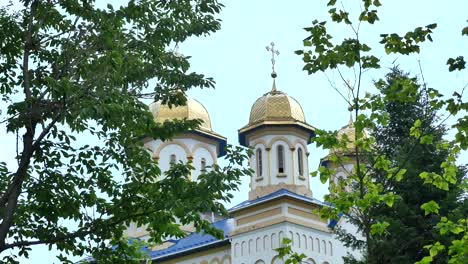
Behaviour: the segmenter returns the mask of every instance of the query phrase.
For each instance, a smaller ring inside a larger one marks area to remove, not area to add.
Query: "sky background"
[[[264,48],[273,40],[281,54],[276,58],[277,88],[298,100],[302,106],[308,123],[320,129],[337,130],[347,123],[349,116],[346,103],[330,86],[324,74],[309,75],[302,70],[303,64],[300,56],[294,54],[294,51],[302,48],[302,40],[308,35],[302,28],[310,26],[312,21],[316,19],[320,21],[328,20],[326,1],[308,1],[236,0],[222,3],[226,6],[218,17],[223,20],[221,30],[207,37],[194,38],[180,44],[178,52],[191,57],[191,70],[213,77],[216,82],[216,89],[191,90],[188,94],[201,102],[209,111],[214,131],[228,138],[228,143],[237,145],[237,130],[247,124],[251,107],[255,100],[271,89],[271,53]],[[468,37],[461,38],[461,29],[467,25],[468,0],[448,1],[422,0],[405,1],[401,0],[381,1],[383,5],[379,10],[380,21],[373,26],[363,25],[360,30],[363,41],[373,48],[374,55],[382,59],[382,69],[367,72],[364,76],[363,89],[370,92],[374,92],[372,81],[382,77],[394,61],[403,69],[421,77],[418,62],[420,60],[425,81],[430,85],[448,96],[455,90],[460,91],[466,81],[463,73],[448,73],[446,62],[448,58],[463,55],[468,56]],[[421,54],[408,56],[387,56],[379,42],[380,33],[397,33],[402,34],[419,26],[424,26],[435,22],[439,24],[433,35],[434,42],[422,44]],[[6,134],[4,124],[0,128],[1,147],[0,160],[11,162],[15,152],[14,137]],[[59,263],[53,252],[49,252],[46,247],[38,246],[33,249],[28,260],[22,260],[22,263]],[[309,147],[309,166],[311,171],[318,168],[319,159],[327,154],[327,150],[317,149],[312,143]],[[330,24],[329,32],[336,42],[351,34],[350,28]],[[228,208],[247,199],[249,179],[244,178],[238,192]],[[314,197],[321,200],[327,191],[327,186],[315,178],[310,181]],[[359,0],[349,1],[344,0],[343,5],[351,11],[356,10]],[[339,77],[330,72],[328,76],[342,87]],[[468,155],[464,152],[459,159],[459,163],[467,163]],[[117,6],[125,1],[112,1],[113,6]],[[352,81],[354,77],[350,71],[346,77]]]

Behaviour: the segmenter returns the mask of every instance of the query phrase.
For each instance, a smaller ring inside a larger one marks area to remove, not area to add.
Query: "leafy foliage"
[[[379,90],[384,99],[384,107],[382,111],[389,117],[386,125],[378,126],[373,132],[379,151],[387,156],[392,162],[405,170],[405,175],[399,179],[388,178],[387,172],[376,172],[375,180],[381,182],[399,197],[391,208],[384,206],[377,207],[372,213],[378,221],[387,221],[389,225],[384,236],[369,241],[372,247],[368,257],[371,262],[400,263],[413,263],[425,255],[421,249],[430,241],[435,242],[441,236],[433,229],[439,220],[438,213],[446,214],[464,205],[459,201],[463,193],[462,189],[457,187],[463,180],[464,170],[457,171],[457,167],[449,167],[454,170],[454,175],[447,178],[442,177],[450,151],[449,145],[443,138],[446,130],[445,126],[441,124],[436,112],[429,102],[429,96],[424,85],[419,85],[416,78],[412,78],[397,68],[393,68],[391,72],[387,74],[386,80],[380,80]],[[426,181],[422,174],[429,175],[428,171],[433,175],[438,175],[440,180],[439,189],[432,183]],[[447,259],[437,257],[437,263],[446,263]],[[406,95],[402,97],[396,96],[401,92]],[[403,237],[412,237],[412,239],[400,239]]]
[[[215,17],[223,6],[216,1],[129,1],[125,6],[98,8],[93,1],[51,1],[23,0],[20,10],[9,5],[0,7],[0,88],[3,102],[7,104],[6,112],[1,113],[8,132],[17,135],[16,167],[10,171],[4,163],[0,163],[0,253],[13,248],[26,257],[32,245],[45,244],[67,254],[78,255],[90,254],[102,263],[129,262],[123,256],[136,252],[135,247],[127,246],[122,232],[131,221],[148,228],[151,236],[150,242],[157,243],[167,236],[179,237],[185,235],[178,227],[176,217],[181,224],[193,223],[196,229],[219,235],[198,213],[207,211],[227,213],[220,202],[232,199],[228,192],[237,189],[240,175],[249,174],[249,170],[237,167],[248,155],[240,148],[229,148],[227,158],[229,165],[225,168],[215,166],[195,183],[188,180],[192,167],[188,164],[176,164],[164,176],[141,143],[144,138],[167,140],[178,134],[197,127],[199,120],[156,123],[141,99],[148,98],[170,105],[180,105],[186,102],[185,91],[193,87],[206,88],[214,87],[213,80],[195,72],[189,72],[189,58],[173,51],[170,47],[191,37],[208,35],[220,28],[220,21]],[[14,263],[16,257],[13,253],[3,260]],[[60,259],[66,263],[66,258],[61,254]]]
[[[332,42],[333,34],[329,33],[325,21],[314,20],[311,27],[304,28],[308,35],[304,40],[304,49],[295,52],[304,60],[304,70],[311,74],[321,72],[336,71],[351,95],[348,100],[332,80],[328,80],[331,85],[346,101],[355,118],[353,126],[355,133],[352,139],[332,131],[318,131],[314,143],[331,151],[327,159],[333,166],[320,167],[312,176],[320,175],[321,182],[330,181],[330,194],[324,198],[334,206],[325,208],[320,212],[324,219],[337,219],[340,213],[344,213],[346,219],[357,226],[364,239],[356,237],[343,230],[337,230],[338,237],[349,247],[363,249],[364,255],[360,261],[349,256],[345,258],[346,263],[392,263],[387,259],[377,259],[377,245],[385,245],[381,251],[390,258],[399,256],[407,241],[402,241],[402,237],[411,236],[410,256],[393,263],[408,263],[424,256],[426,248],[430,254],[420,263],[428,263],[437,261],[453,263],[465,263],[467,254],[462,248],[466,248],[466,228],[460,223],[466,223],[466,212],[463,204],[466,200],[467,183],[463,171],[456,166],[456,159],[460,151],[468,148],[468,118],[460,114],[468,111],[468,103],[464,102],[462,97],[464,89],[460,92],[454,92],[453,98],[445,99],[438,90],[419,84],[415,78],[411,78],[396,69],[392,69],[386,80],[379,80],[373,83],[379,94],[362,93],[363,74],[381,67],[381,59],[373,54],[370,46],[361,41],[361,24],[373,24],[379,21],[377,9],[382,5],[379,1],[364,0],[360,2],[361,10],[354,17],[337,1],[328,1],[330,19],[334,22],[342,25],[350,31],[352,36],[337,43]],[[419,53],[424,42],[432,42],[433,32],[437,27],[436,22],[407,31],[403,36],[397,33],[380,34],[384,52],[406,55]],[[447,119],[440,121],[437,117],[438,111],[444,111],[449,116],[459,115],[453,127],[456,131],[455,137],[448,142],[442,138],[445,132],[444,123]],[[447,61],[450,71],[466,69],[463,55]],[[353,170],[340,170],[347,173],[346,178],[335,179],[336,170],[346,164],[354,164]],[[439,232],[444,223],[455,228],[460,233]],[[347,80],[346,70],[354,75],[354,81]],[[378,131],[369,136],[365,131]],[[461,35],[467,35],[464,27]],[[406,213],[408,221],[404,217]]]
[[[297,264],[302,263],[302,261],[306,258],[306,254],[299,254],[293,251],[291,247],[291,243],[292,243],[291,239],[287,238],[283,238],[282,243],[284,245],[274,250],[278,253],[278,257],[282,259],[287,256],[287,259],[283,262],[286,264]]]

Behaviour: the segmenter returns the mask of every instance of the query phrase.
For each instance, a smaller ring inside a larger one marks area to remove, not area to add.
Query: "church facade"
[[[192,226],[182,226],[183,230],[188,233],[187,237],[180,239],[169,239],[163,244],[148,252],[153,263],[208,264],[271,264],[285,263],[277,255],[275,249],[281,247],[283,238],[290,238],[293,252],[304,253],[307,257],[304,263],[315,264],[343,263],[342,257],[349,253],[359,255],[343,246],[335,237],[331,229],[337,225],[352,231],[354,227],[348,224],[344,218],[337,220],[325,220],[320,218],[316,210],[328,205],[312,197],[312,192],[309,182],[308,154],[307,147],[315,132],[315,128],[306,122],[305,114],[298,101],[277,89],[273,78],[273,88],[255,101],[252,107],[248,124],[239,129],[239,143],[244,146],[252,147],[253,151],[249,164],[254,172],[250,180],[250,189],[247,200],[229,210],[229,217],[225,218],[208,214],[204,216],[217,228],[224,231],[224,239],[218,239],[206,234],[195,233]],[[218,158],[223,156],[226,139],[212,130],[209,113],[201,103],[189,97],[186,105],[170,108],[157,102],[150,105],[150,109],[157,121],[178,118],[199,119],[203,121],[199,129],[178,136],[171,141],[163,142],[159,140],[148,139],[145,144],[162,170],[167,170],[172,162],[191,161],[194,168],[191,177],[194,181],[208,167],[216,163]],[[148,236],[143,228],[132,225],[127,230],[128,237],[144,239]],[[342,129],[341,133],[352,133],[352,123]],[[344,168],[352,170],[352,163]]]

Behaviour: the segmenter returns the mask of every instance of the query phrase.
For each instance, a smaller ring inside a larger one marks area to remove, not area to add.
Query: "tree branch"
[[[117,219],[110,219],[104,220],[100,218],[90,223],[88,227],[83,227],[73,232],[58,236],[48,239],[44,240],[22,241],[6,244],[2,247],[0,247],[0,252],[5,250],[14,248],[19,247],[25,247],[34,245],[47,244],[52,244],[69,239],[81,238],[86,236],[97,231],[98,229],[97,221],[102,220],[105,222],[110,222],[105,224],[101,222],[100,224],[106,226],[106,228],[114,226],[135,218],[147,215],[149,215],[158,211],[158,209],[154,209],[150,211],[146,211],[135,214],[128,214],[121,218]]]
[[[29,115],[29,124],[25,124],[26,128],[26,132],[23,136],[23,150],[18,168],[12,181],[7,190],[0,199],[0,203],[3,213],[2,218],[2,222],[0,225],[0,249],[5,245],[5,241],[13,221],[13,217],[17,206],[18,198],[21,192],[21,186],[26,176],[32,154],[32,146],[37,122],[32,116],[36,103],[32,99],[32,95],[30,86],[29,65],[29,58],[32,45],[33,23],[37,7],[39,2],[36,0],[31,3],[28,25],[27,33],[26,31],[23,59],[23,85],[26,101],[30,104]]]

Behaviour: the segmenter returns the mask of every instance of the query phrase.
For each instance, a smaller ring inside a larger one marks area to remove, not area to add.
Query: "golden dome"
[[[333,148],[329,150],[329,155],[342,155],[340,154],[349,155],[354,155],[356,150],[356,130],[353,121],[351,115],[348,124],[340,129],[337,134],[337,140],[341,140],[346,134],[347,140],[346,148]],[[369,137],[365,130],[363,131],[363,135],[364,139]]]
[[[250,114],[249,121],[247,125],[239,129],[239,143],[244,146],[247,146],[249,141],[248,137],[251,132],[261,129],[267,129],[272,126],[279,127],[292,127],[300,130],[306,133],[309,136],[308,143],[315,134],[315,128],[312,126],[306,123],[304,112],[298,101],[284,93],[276,89],[275,80],[271,91],[265,94],[256,100],[251,109]]]
[[[330,160],[332,156],[354,156],[355,152],[355,148],[356,132],[353,122],[352,118],[350,115],[350,119],[347,125],[344,126],[338,131],[337,136],[337,140],[341,140],[345,134],[346,136],[348,141],[345,149],[340,147],[332,148],[329,150],[329,154],[328,154],[320,160],[320,165],[323,166],[327,166],[327,165]]]
[[[352,119],[350,118],[349,124],[345,126],[340,129],[337,134],[337,137],[340,141],[346,134],[347,140],[347,147],[346,145],[347,150],[353,152],[355,148],[356,132]],[[334,153],[338,151],[334,150],[332,150],[331,148],[330,153]]]
[[[206,130],[212,132],[210,117],[208,112],[202,104],[196,100],[192,98],[187,98],[186,105],[180,106],[174,106],[173,105],[171,109],[168,105],[162,105],[160,101],[156,102],[150,104],[149,108],[154,117],[157,122],[164,122],[165,120],[178,119],[183,119],[185,118],[189,120],[199,119],[202,120],[199,129]]]
[[[264,121],[297,121],[305,123],[305,118],[303,110],[299,103],[293,98],[282,92],[274,90],[263,95],[263,96],[256,100],[251,109],[249,121],[249,125]]]

